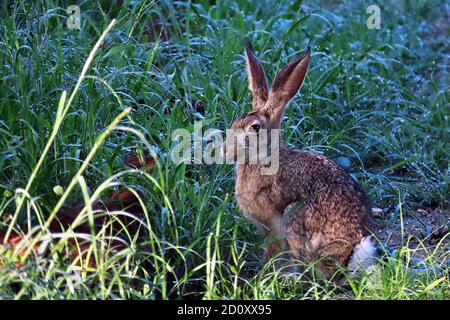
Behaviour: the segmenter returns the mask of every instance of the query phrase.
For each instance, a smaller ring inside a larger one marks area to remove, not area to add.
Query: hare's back
[[[298,205],[294,212],[290,212],[291,219],[300,219],[303,226],[312,230],[319,229],[327,233],[337,233],[342,236],[348,233],[357,233],[363,235],[361,230],[371,228],[370,204],[366,195],[358,182],[351,177],[345,170],[330,159],[322,155],[313,152],[290,149],[285,149],[280,155],[280,173],[274,188],[281,198],[283,194],[286,202],[283,211],[292,211],[292,204]]]

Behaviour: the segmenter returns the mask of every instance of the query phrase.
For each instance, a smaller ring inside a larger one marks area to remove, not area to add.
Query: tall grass
[[[448,211],[449,187],[448,169],[449,131],[448,52],[447,37],[438,31],[449,5],[438,1],[381,3],[382,29],[369,31],[365,26],[367,1],[345,3],[224,1],[213,4],[209,2],[160,1],[82,2],[81,30],[66,28],[65,1],[40,0],[33,4],[12,0],[2,4],[0,46],[1,58],[0,119],[0,231],[21,236],[18,246],[0,245],[0,297],[20,299],[131,299],[203,298],[208,299],[420,299],[429,298],[444,299],[450,297],[448,270],[442,267],[449,258],[446,236],[430,250],[426,239],[419,240],[426,257],[418,266],[416,249],[411,249],[405,234],[403,246],[380,261],[374,271],[358,280],[348,277],[346,286],[313,278],[288,276],[273,266],[273,262],[263,266],[259,260],[263,239],[257,237],[253,226],[241,216],[233,198],[233,169],[229,166],[175,165],[170,161],[171,133],[178,128],[193,130],[194,121],[203,120],[204,126],[224,129],[251,105],[242,55],[244,43],[251,40],[271,80],[281,67],[310,45],[313,49],[311,69],[302,90],[285,114],[283,138],[290,145],[319,151],[336,160],[363,183],[374,205],[395,213],[383,224],[393,224],[416,208],[437,207]],[[107,212],[96,204],[109,201],[110,193],[126,188],[135,194],[139,203],[139,215],[126,208]],[[150,152],[158,163],[152,172],[124,167],[123,158],[130,154]],[[58,233],[49,229],[52,220],[82,201],[80,209],[72,224]],[[148,21],[155,21],[158,15],[164,28],[149,30]],[[90,230],[81,233],[77,228],[88,225]]]

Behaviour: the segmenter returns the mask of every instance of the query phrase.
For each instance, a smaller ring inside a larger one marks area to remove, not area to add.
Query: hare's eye
[[[254,124],[249,128],[253,129],[256,133],[258,133],[260,129],[260,125],[258,124]]]

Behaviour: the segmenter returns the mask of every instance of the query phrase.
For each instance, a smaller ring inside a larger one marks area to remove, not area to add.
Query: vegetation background
[[[216,299],[450,299],[450,284],[448,275],[449,243],[449,44],[450,3],[446,1],[375,1],[381,9],[381,28],[371,30],[366,27],[367,7],[374,1],[133,1],[16,1],[6,0],[0,4],[0,241],[0,299],[188,299],[193,298]],[[387,253],[374,272],[342,285],[313,278],[284,276],[270,264],[260,265],[262,239],[256,236],[255,227],[241,216],[233,198],[233,167],[225,165],[175,165],[170,161],[171,135],[176,128],[193,129],[194,121],[202,121],[205,127],[224,129],[251,106],[251,95],[247,88],[243,49],[246,42],[251,41],[271,80],[279,69],[311,45],[312,59],[309,74],[298,97],[289,106],[283,124],[283,139],[289,145],[321,152],[334,159],[360,181],[371,198],[378,223],[377,237]],[[66,8],[74,2],[80,7],[80,29],[68,29]],[[113,18],[117,19],[98,48],[93,47]]]

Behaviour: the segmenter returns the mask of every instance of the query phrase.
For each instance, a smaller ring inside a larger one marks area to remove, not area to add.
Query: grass
[[[67,29],[66,1],[39,0],[32,4],[21,1],[7,1],[1,4],[0,169],[0,231],[22,234],[21,247],[0,246],[0,299],[166,299],[173,298],[238,299],[449,299],[450,291],[447,271],[436,268],[449,258],[446,236],[430,250],[426,239],[420,239],[428,269],[418,274],[406,266],[416,255],[402,229],[402,244],[394,255],[380,262],[375,272],[343,286],[317,279],[293,278],[285,276],[270,264],[262,266],[259,261],[262,239],[256,236],[254,226],[242,217],[233,198],[234,177],[231,165],[174,165],[170,159],[172,131],[181,127],[192,131],[194,122],[202,120],[205,127],[224,129],[251,105],[242,53],[246,41],[251,40],[271,80],[281,67],[311,45],[312,59],[309,74],[300,93],[285,113],[283,138],[289,145],[319,151],[338,161],[365,186],[374,205],[393,213],[379,223],[391,226],[421,208],[438,208],[448,213],[449,185],[449,135],[448,28],[440,31],[450,5],[439,1],[415,1],[381,2],[381,30],[366,29],[368,1],[336,2],[269,2],[225,1],[213,4],[208,1],[112,1],[86,1],[81,4],[81,29]],[[99,229],[93,223],[106,214],[96,203],[109,200],[110,193],[125,187],[136,192],[142,207],[139,215],[127,210],[113,210]],[[156,151],[158,163],[151,173],[125,167],[122,160],[126,155]],[[53,216],[82,201],[82,209],[71,228],[56,232],[49,229]],[[93,47],[114,17],[117,21],[96,51]],[[78,232],[76,225],[89,225],[88,232]],[[33,250],[29,241],[36,243],[40,250]]]

